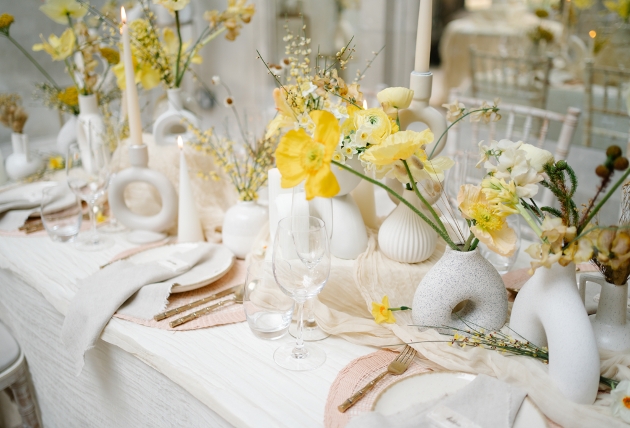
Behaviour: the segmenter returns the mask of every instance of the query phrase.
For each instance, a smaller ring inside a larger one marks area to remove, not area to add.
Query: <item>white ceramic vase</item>
[[[26,134],[16,133],[12,133],[12,143],[13,153],[7,157],[6,164],[6,173],[9,178],[13,180],[20,180],[36,173],[42,169],[43,163],[40,158],[29,151],[28,137]]]
[[[624,351],[630,348],[630,320],[627,319],[628,287],[627,281],[624,285],[619,286],[609,283],[602,276],[588,275],[580,275],[579,288],[582,301],[585,299],[585,287],[587,281],[598,283],[602,286],[596,314],[590,315],[589,319],[593,328],[598,347],[602,349],[614,351]]]
[[[420,326],[448,326],[466,329],[465,320],[487,329],[496,330],[502,328],[506,321],[508,306],[507,293],[501,277],[496,270],[480,253],[478,249],[468,252],[455,251],[447,247],[446,251],[438,262],[434,265],[424,277],[417,288],[414,296],[412,313],[414,324]],[[460,309],[453,313],[456,308]]]
[[[426,222],[405,204],[399,203],[381,225],[378,235],[378,242],[380,250],[389,258],[398,262],[411,263],[421,262],[429,258],[436,248],[438,235]],[[424,205],[412,190],[404,190],[402,196],[416,208],[431,219],[431,215],[426,209]]]
[[[368,242],[367,230],[360,210],[350,193],[358,186],[362,179],[358,176],[333,165],[331,170],[335,175],[340,186],[340,191],[332,200],[332,220],[326,224],[330,234],[330,251],[334,256],[342,259],[353,260],[366,250]],[[346,161],[346,165],[358,171],[363,171],[361,163],[356,157]]]
[[[78,146],[81,151],[90,151],[90,146],[94,147],[103,143],[105,135],[105,127],[103,118],[98,107],[96,95],[79,95],[79,104],[80,112],[76,121],[76,135]]]
[[[516,298],[511,312],[510,327],[515,333],[538,346],[547,346],[549,350],[549,375],[562,393],[571,401],[582,404],[593,404],[597,395],[600,372],[600,362],[596,339],[576,283],[576,266],[572,263],[564,267],[555,263],[551,268],[540,267],[520,290]]]
[[[191,112],[185,109],[183,104],[181,88],[167,89],[168,109],[155,119],[153,127],[153,136],[157,145],[175,145],[178,136],[182,135],[185,141],[190,140],[192,136],[187,130],[187,126],[183,121],[184,119],[197,127],[199,126],[199,119]]]
[[[77,143],[77,116],[71,115],[61,128],[58,134],[56,143],[56,147],[59,153],[61,153],[65,157],[67,153],[68,147],[73,143]]]
[[[254,201],[239,201],[237,204],[229,208],[225,214],[222,229],[223,244],[235,254],[239,258],[244,259],[251,250],[255,240],[264,226],[268,219],[268,213],[267,208]]]

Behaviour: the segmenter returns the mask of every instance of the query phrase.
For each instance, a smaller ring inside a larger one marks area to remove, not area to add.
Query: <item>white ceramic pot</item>
[[[185,119],[196,127],[199,127],[199,119],[191,112],[184,108],[182,97],[181,88],[167,89],[168,109],[159,116],[155,121],[153,127],[153,134],[156,144],[163,145],[175,145],[178,136],[182,135],[185,140],[189,140],[193,137],[187,130],[186,124],[182,123],[182,120]]]
[[[582,301],[584,301],[585,295],[585,287],[587,281],[598,283],[601,287],[600,297],[596,314],[588,316],[593,328],[598,347],[602,349],[614,351],[624,351],[630,348],[630,320],[627,319],[628,287],[627,283],[620,286],[607,282],[604,277],[592,275],[580,275],[579,288]]]
[[[412,313],[414,324],[421,326],[448,326],[466,329],[465,320],[487,329],[494,330],[500,330],[506,322],[508,306],[507,293],[501,277],[496,270],[480,253],[478,249],[468,252],[455,251],[447,247],[445,253],[423,278],[415,292]],[[456,313],[452,312],[458,306],[462,307]]]
[[[77,142],[77,116],[71,115],[61,128],[58,134],[56,143],[56,147],[59,153],[61,153],[65,158],[69,145]]]
[[[229,208],[225,214],[222,230],[223,244],[235,254],[239,258],[244,259],[251,250],[255,240],[268,219],[268,215],[267,208],[254,201],[239,201],[237,204]]]
[[[105,139],[105,127],[103,118],[98,107],[96,95],[79,95],[79,104],[80,112],[77,119],[76,128],[77,143],[81,152],[85,154],[83,156],[84,162],[90,158],[89,152],[95,147],[104,143]],[[84,165],[89,169],[91,165]]]
[[[11,180],[21,180],[40,171],[43,167],[43,162],[40,158],[29,151],[28,137],[26,134],[16,133],[12,133],[12,143],[13,153],[7,157],[6,164],[6,173]]]
[[[362,178],[350,172],[338,167],[335,165],[331,165],[331,170],[336,177],[340,187],[340,191],[335,197],[343,196],[348,194],[357,187],[362,180]],[[352,159],[347,160],[345,164],[355,170],[363,173],[363,168],[357,156]]]
[[[548,372],[557,387],[571,401],[582,404],[593,404],[597,395],[600,372],[600,360],[594,333],[576,284],[576,266],[572,263],[565,267],[555,264],[550,269],[542,267],[537,269],[535,273],[525,284],[518,293],[511,312],[510,327],[515,333],[537,345],[548,347],[550,359]]]
[[[433,229],[405,204],[400,203],[385,220],[379,229],[378,238],[379,248],[386,256],[395,261],[407,263],[416,263],[424,261],[431,256],[435,250],[437,243],[438,235]],[[413,191],[405,190],[402,196],[430,219],[431,214],[426,211],[424,205],[417,197]]]

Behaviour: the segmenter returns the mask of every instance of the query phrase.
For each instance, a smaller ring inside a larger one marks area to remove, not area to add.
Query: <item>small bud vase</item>
[[[540,347],[547,346],[549,350],[549,375],[561,392],[570,400],[577,403],[592,405],[597,395],[600,372],[600,360],[594,333],[576,283],[576,265],[571,263],[564,267],[556,263],[550,268],[540,267],[521,289],[515,299],[510,318],[510,328],[516,334]]]
[[[12,143],[13,153],[7,157],[6,164],[6,173],[9,178],[13,180],[20,180],[30,176],[40,171],[43,167],[43,163],[41,159],[33,154],[29,150],[28,137],[26,134],[16,133],[12,133]]]
[[[478,249],[467,252],[456,251],[447,247],[445,253],[423,278],[415,292],[412,313],[414,324],[418,326],[429,327],[451,326],[465,330],[467,327],[464,321],[469,322],[490,330],[500,330],[506,322],[508,307],[507,293],[501,277],[496,270],[480,253]]]
[[[168,109],[155,120],[153,127],[153,134],[156,144],[161,145],[175,145],[178,136],[181,134],[185,142],[189,140],[193,137],[188,132],[185,123],[182,123],[182,120],[186,120],[196,127],[199,127],[199,119],[191,112],[185,109],[183,104],[181,88],[167,89]]]
[[[89,145],[100,145],[104,140],[105,126],[104,121],[98,106],[96,95],[79,95],[79,104],[80,112],[76,120],[76,136],[77,142],[81,151],[85,150],[89,150]],[[63,152],[64,156],[67,153]]]
[[[223,244],[234,253],[237,258],[244,259],[251,250],[256,238],[268,220],[268,213],[267,208],[259,204],[255,201],[239,201],[237,204],[229,208],[225,213],[222,229]]]

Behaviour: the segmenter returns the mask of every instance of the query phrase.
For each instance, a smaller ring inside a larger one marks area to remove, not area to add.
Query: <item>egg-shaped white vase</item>
[[[550,268],[540,267],[521,289],[514,302],[509,323],[512,331],[540,347],[547,346],[549,350],[549,375],[562,393],[571,401],[582,404],[593,404],[597,395],[600,375],[600,362],[596,339],[577,287],[575,264],[571,263],[565,267],[555,264]]]
[[[378,233],[378,242],[380,250],[389,258],[395,261],[407,263],[416,263],[424,261],[432,255],[436,248],[438,236],[435,230],[405,204],[401,203],[392,211],[382,224]],[[413,191],[405,190],[401,195],[417,209],[431,219],[431,215]]]
[[[182,92],[180,88],[167,89],[168,108],[155,120],[153,127],[153,136],[156,144],[161,145],[175,145],[177,142],[177,137],[181,135],[185,141],[192,139],[192,135],[187,130],[187,126],[184,121],[191,123],[195,127],[199,127],[199,119],[191,112],[184,108],[182,96]]]
[[[30,152],[28,137],[26,134],[18,133],[12,133],[12,143],[13,153],[7,157],[5,168],[7,176],[13,180],[20,180],[37,173],[43,168],[43,161],[37,156]]]
[[[259,204],[255,201],[239,201],[237,204],[229,208],[225,214],[222,229],[223,244],[235,254],[239,258],[244,259],[251,250],[256,238],[260,233],[265,224],[268,220],[268,213],[267,208]]]
[[[463,329],[467,329],[466,321],[487,329],[498,330],[502,328],[507,318],[508,304],[507,293],[501,277],[493,266],[480,253],[478,249],[467,252],[456,251],[447,247],[445,253],[423,278],[415,292],[412,313],[414,324],[418,326],[448,326]]]

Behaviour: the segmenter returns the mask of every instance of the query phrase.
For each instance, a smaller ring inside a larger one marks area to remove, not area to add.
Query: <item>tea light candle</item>
[[[125,74],[125,83],[126,87],[125,91],[130,134],[130,145],[139,145],[143,144],[142,137],[142,129],[138,96],[135,80],[135,76],[130,43],[130,34],[129,29],[126,23],[126,15],[124,7],[121,7],[121,17],[122,25],[120,30],[123,42],[123,58]]]
[[[188,173],[188,168],[183,149],[183,140],[181,136],[178,137],[178,146],[180,150],[180,167],[179,190],[179,207],[178,230],[178,242],[195,242],[204,241],[204,237],[196,207],[193,195],[192,188]]]
[[[432,17],[432,0],[420,0],[418,24],[416,43],[415,60],[415,64],[414,69],[416,72],[423,73],[429,72],[431,45]]]

